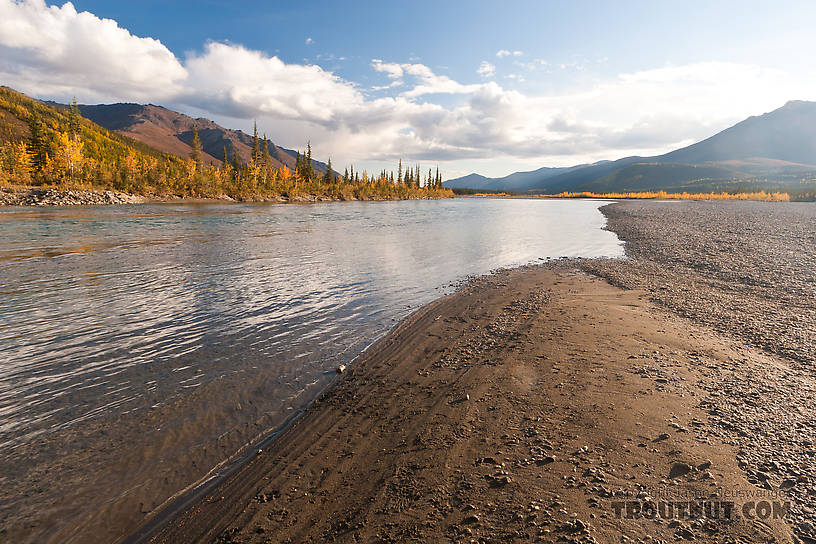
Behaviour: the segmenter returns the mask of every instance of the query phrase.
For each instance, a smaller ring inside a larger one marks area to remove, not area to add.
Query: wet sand
[[[474,280],[454,294],[427,305],[371,349],[289,429],[224,482],[151,535],[150,542],[630,542],[669,542],[685,539],[724,542],[793,542],[793,531],[786,520],[743,516],[746,493],[777,492],[776,500],[787,500],[789,489],[809,490],[805,474],[779,495],[778,491],[789,483],[767,469],[762,480],[748,466],[736,423],[724,426],[724,405],[761,406],[757,398],[744,398],[738,386],[757,376],[794,377],[794,363],[749,346],[738,334],[722,333],[666,310],[647,290],[617,288],[581,269],[588,263],[564,262],[549,266],[517,269]],[[737,512],[728,519],[723,515],[680,520],[661,516],[626,515],[620,505],[626,500],[640,505],[688,501],[691,496],[716,504],[734,501]],[[598,275],[603,266],[594,260],[589,267]],[[798,373],[799,387],[814,387]]]

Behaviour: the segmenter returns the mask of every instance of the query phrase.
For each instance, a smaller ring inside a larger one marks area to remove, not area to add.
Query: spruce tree
[[[233,142],[232,156],[233,162],[233,167],[237,176],[240,175],[241,167],[241,163],[237,147]]]
[[[402,183],[403,179],[402,178],[402,163],[401,158],[399,161],[397,177],[397,184]]]
[[[193,126],[193,133],[191,147],[191,153],[190,158],[195,162],[196,168],[196,173],[200,174],[202,171],[202,146],[201,142],[196,126]]]
[[[223,151],[222,168],[226,170],[229,164],[227,149],[227,145],[224,145]]]
[[[68,118],[69,124],[69,133],[74,140],[77,140],[79,138],[80,130],[80,119],[81,117],[77,103],[76,97],[74,97],[72,102],[69,108]]]
[[[258,135],[257,122],[255,122],[254,125],[253,140],[252,161],[255,165],[259,164],[260,160],[260,148]]]
[[[307,144],[306,169],[306,177],[310,180],[314,179],[315,175],[314,176],[314,171],[310,141]]]
[[[35,113],[31,118],[30,125],[31,142],[30,147],[32,155],[32,166],[35,172],[40,173],[47,163],[48,152],[50,147],[47,138],[44,125],[39,115]]]

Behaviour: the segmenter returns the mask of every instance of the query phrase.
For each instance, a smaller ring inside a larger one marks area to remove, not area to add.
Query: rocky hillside
[[[225,128],[206,118],[194,118],[161,106],[129,103],[117,103],[115,104],[80,105],[79,109],[83,116],[108,129],[142,142],[162,151],[183,157],[188,157],[192,151],[190,146],[193,136],[193,126],[197,129],[202,143],[205,163],[216,165],[221,163],[226,149],[229,160],[233,160],[233,152],[237,151],[240,161],[248,164],[251,158],[253,137],[241,131]],[[296,152],[282,148],[269,141],[269,152],[272,159],[272,166],[279,168],[284,165],[291,169],[295,168]],[[315,169],[319,172],[325,172],[326,164],[315,160]]]

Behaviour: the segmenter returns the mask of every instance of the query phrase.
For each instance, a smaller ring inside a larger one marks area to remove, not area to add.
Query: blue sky
[[[190,114],[208,116],[229,127],[249,129],[255,119],[277,144],[301,148],[309,138],[320,158],[331,155],[336,166],[351,163],[376,170],[402,157],[407,161],[440,166],[448,178],[474,171],[497,176],[517,170],[663,152],[706,137],[746,117],[780,107],[789,99],[816,99],[816,70],[810,57],[815,45],[816,2],[495,2],[417,1],[405,6],[389,2],[281,2],[171,1],[109,2],[76,0],[72,5],[38,0],[0,0],[0,82],[40,97],[66,100],[75,94],[81,102],[137,101],[159,103]]]

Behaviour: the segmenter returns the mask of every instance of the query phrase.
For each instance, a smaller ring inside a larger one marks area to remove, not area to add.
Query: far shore
[[[153,194],[143,195],[106,190],[89,189],[60,189],[45,187],[0,187],[0,207],[21,206],[46,207],[139,204],[180,203],[190,204],[202,203],[231,203],[235,202],[254,203],[304,203],[358,201],[379,201],[402,200],[373,196],[364,200],[340,198],[332,198],[324,195],[300,194],[290,198],[284,195],[241,199],[237,199],[224,195],[217,197],[202,197],[183,195],[157,195]]]
[[[334,198],[326,195],[300,194],[290,197],[284,195],[252,197],[237,199],[224,194],[214,198],[175,194],[136,194],[100,189],[62,189],[50,187],[15,187],[0,187],[0,207],[21,206],[43,206],[47,207],[176,203],[194,204],[243,202],[248,203],[309,203],[355,201],[390,201],[403,199],[374,196],[365,199],[349,198]],[[446,198],[499,198],[522,199],[588,199],[624,201],[631,200],[713,200],[781,202],[812,200],[812,196],[792,196],[786,193],[760,191],[747,193],[675,193],[657,192],[631,193],[582,193],[536,194],[525,195],[495,192],[458,194]],[[434,197],[426,197],[422,199],[438,199]]]

